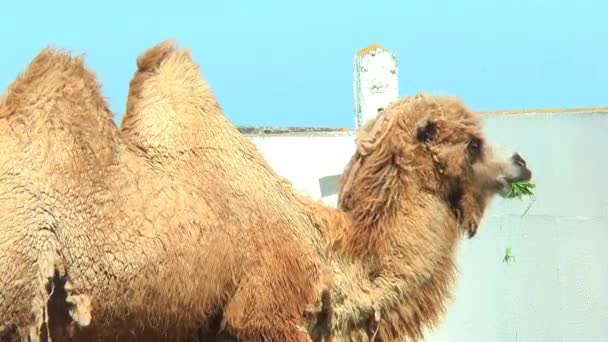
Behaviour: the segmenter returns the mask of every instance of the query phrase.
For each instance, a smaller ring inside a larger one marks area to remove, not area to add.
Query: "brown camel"
[[[287,181],[276,175],[253,145],[228,121],[189,54],[164,41],[140,56],[121,129],[115,127],[94,75],[85,68],[81,59],[50,49],[44,49],[10,87],[0,103],[0,263],[7,276],[0,278],[0,336],[60,340],[171,340],[233,338],[244,341],[383,340],[421,339],[423,328],[438,323],[454,277],[454,252],[461,231],[473,236],[489,199],[514,181],[532,177],[520,156],[500,158],[483,138],[479,120],[455,99],[420,95],[404,98],[388,107],[359,133],[356,152],[342,177],[339,209],[330,208],[295,193]]]

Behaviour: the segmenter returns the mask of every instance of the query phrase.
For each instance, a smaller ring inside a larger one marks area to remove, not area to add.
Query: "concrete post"
[[[380,45],[376,44],[372,44],[358,51],[354,57],[353,67],[354,79],[353,77],[355,116],[355,127],[356,129],[362,126],[369,120],[374,118],[380,110],[384,109],[388,104],[397,99],[399,95],[398,74],[398,64],[396,56]]]

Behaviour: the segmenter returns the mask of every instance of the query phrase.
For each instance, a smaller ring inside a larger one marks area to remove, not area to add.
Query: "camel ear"
[[[434,140],[436,136],[438,131],[437,124],[429,118],[424,120],[422,125],[418,126],[417,133],[417,140],[422,143],[429,143]]]

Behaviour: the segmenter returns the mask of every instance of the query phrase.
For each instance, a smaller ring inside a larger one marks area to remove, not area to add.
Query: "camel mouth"
[[[518,176],[514,177],[505,177],[498,180],[499,195],[504,198],[508,197],[508,196],[512,190],[512,184],[520,182],[527,182],[531,180],[532,176],[532,172],[526,167],[521,167]]]

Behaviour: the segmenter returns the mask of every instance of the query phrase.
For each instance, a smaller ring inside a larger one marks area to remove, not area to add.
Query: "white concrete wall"
[[[604,178],[608,176],[608,114],[544,114],[540,115],[491,116],[485,118],[487,137],[493,141],[520,151],[534,172],[534,180],[537,184],[536,199],[525,216],[521,217],[530,201],[495,199],[485,217],[477,238],[463,241],[458,258],[460,273],[453,303],[439,328],[429,334],[426,341],[435,342],[474,341],[485,342],[559,342],[591,342],[608,341],[608,263],[605,248],[608,244],[608,184]],[[318,198],[323,193],[330,203],[336,198],[327,194],[333,176],[338,175],[354,151],[353,136],[308,138],[282,137],[253,139],[277,172],[291,180],[296,187]],[[512,248],[516,261],[508,264],[502,262],[505,248]],[[321,190],[319,179],[329,176],[324,182],[325,190]]]
[[[397,57],[389,51],[379,47],[370,50],[365,53],[355,55],[353,62],[353,77],[355,116],[355,127],[360,127],[368,120],[376,117],[379,108],[385,108],[391,102],[397,99],[399,95],[398,72]]]

